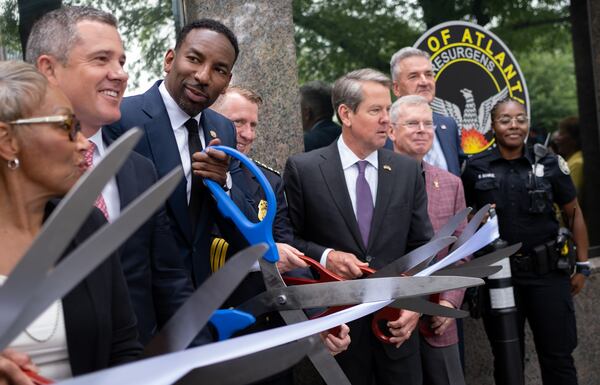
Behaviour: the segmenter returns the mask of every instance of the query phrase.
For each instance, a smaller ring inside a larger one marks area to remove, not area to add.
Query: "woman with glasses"
[[[529,129],[529,122],[524,105],[511,97],[498,102],[491,111],[492,126],[495,136],[495,147],[474,156],[468,160],[462,176],[467,203],[478,208],[488,203],[494,204],[498,219],[501,239],[511,244],[522,242],[523,246],[516,255],[511,257],[512,282],[518,317],[518,330],[522,355],[524,351],[524,323],[526,319],[532,330],[544,384],[577,384],[577,378],[572,353],[577,343],[575,317],[572,296],[580,291],[589,272],[587,232],[566,161],[537,145],[531,151],[525,144]],[[577,246],[576,251],[571,249],[577,262],[569,260],[569,248],[559,241],[559,224],[554,213],[553,203],[560,207]],[[496,384],[506,384],[506,375],[501,368],[495,367]],[[494,331],[488,318],[484,316],[484,323],[489,337]],[[491,343],[495,356],[500,350],[502,345]]]
[[[55,199],[64,196],[86,170],[84,153],[89,144],[81,133],[70,103],[60,90],[48,84],[46,78],[31,65],[20,62],[0,62],[0,284],[1,286],[28,249],[39,232],[43,223],[57,203]],[[118,257],[112,256],[95,270],[61,300],[54,303],[16,338],[7,350],[0,352],[0,383],[32,385],[32,380],[24,373],[32,371],[56,380],[97,370],[134,359],[141,351],[137,341],[136,321],[132,311]],[[100,210],[95,210],[76,235],[67,252],[82,242],[106,221]]]

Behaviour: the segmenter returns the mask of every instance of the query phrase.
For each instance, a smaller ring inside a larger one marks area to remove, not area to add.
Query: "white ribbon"
[[[161,356],[154,357],[118,367],[104,370],[60,382],[61,385],[108,385],[125,384],[168,385],[173,383],[194,369],[241,357],[307,337],[365,316],[386,306],[394,301],[382,301],[357,305],[324,317],[235,338]],[[465,243],[444,259],[424,270],[415,276],[427,276],[436,271],[470,255],[485,246],[498,237],[498,225],[496,220],[490,220]]]

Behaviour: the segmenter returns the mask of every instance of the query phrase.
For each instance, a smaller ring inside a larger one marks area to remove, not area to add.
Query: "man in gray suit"
[[[337,80],[334,86],[332,100],[339,120],[342,124],[342,133],[339,139],[327,147],[290,157],[285,167],[284,180],[296,247],[334,272],[349,279],[361,276],[360,267],[368,265],[376,269],[380,268],[429,240],[433,233],[428,217],[425,187],[421,168],[416,161],[383,149],[390,123],[389,115],[391,82],[387,76],[375,70],[363,69],[349,73]],[[393,384],[421,384],[422,380],[417,333],[410,338],[420,315],[403,309],[397,320],[387,323],[393,345],[380,343],[370,329],[371,317],[365,317],[350,324],[353,341],[348,350],[336,357],[353,385],[371,385],[374,377],[378,385]]]

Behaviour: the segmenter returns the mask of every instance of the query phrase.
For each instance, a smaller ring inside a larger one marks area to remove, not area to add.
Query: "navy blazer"
[[[79,375],[103,369],[123,363],[134,361],[140,355],[142,347],[138,341],[136,321],[131,305],[118,254],[115,253],[102,263],[67,294],[62,300],[65,318],[65,325],[70,365],[73,375]],[[80,245],[106,222],[102,213],[96,208],[82,226],[67,249],[65,255]],[[55,206],[56,201],[51,201],[46,208],[47,216]]]
[[[456,123],[453,118],[433,112],[433,122],[436,127],[436,135],[439,141],[447,163],[448,171],[455,175],[460,177],[460,159],[462,155],[462,151],[460,145],[459,131]],[[391,150],[393,150],[393,144],[389,137],[386,141],[384,148]]]
[[[153,162],[160,178],[176,167],[181,167],[180,155],[170,120],[158,88],[161,81],[157,81],[150,89],[143,94],[124,98],[121,107],[122,119],[104,128],[105,133],[112,138],[116,138],[129,129],[137,126],[141,128],[145,135],[136,146],[135,150]],[[186,181],[184,177],[167,201],[166,209],[170,224],[178,249],[177,257],[185,261],[186,267],[191,274],[195,287],[199,286],[210,274],[209,251],[212,229],[217,221],[221,231],[222,231],[235,249],[240,249],[247,244],[231,223],[218,215],[216,204],[212,196],[203,200],[196,233],[192,234],[191,224],[189,220],[186,186]],[[236,147],[235,130],[233,123],[213,110],[206,109],[202,112],[200,123],[204,129],[206,144],[213,138],[207,134],[212,130],[225,146]],[[242,172],[236,162],[231,162],[231,173]],[[244,207],[243,212],[251,212],[252,207]]]
[[[120,248],[121,262],[129,290],[134,310],[138,320],[140,342],[145,345],[161,326],[165,324],[176,311],[193,292],[193,286],[183,258],[178,257],[177,246],[163,205],[159,210],[130,237]],[[116,175],[121,211],[158,180],[157,173],[151,161],[133,151]],[[110,144],[112,140],[103,134],[104,143]]]
[[[309,131],[304,133],[304,146],[305,152],[311,151],[315,149],[327,146],[337,139],[341,133],[341,127],[330,119],[318,121]]]

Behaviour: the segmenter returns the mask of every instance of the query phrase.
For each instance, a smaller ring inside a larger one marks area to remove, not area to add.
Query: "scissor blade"
[[[442,228],[437,231],[432,240],[447,236],[453,235],[458,226],[465,220],[472,209],[471,207],[467,207],[458,213],[453,216]]]
[[[313,336],[301,340],[282,345],[238,358],[195,369],[191,371],[173,385],[190,385],[205,384],[238,385],[248,384],[256,382],[276,374],[292,366],[300,361],[315,345],[320,343],[318,337]]]
[[[176,187],[183,176],[182,168],[177,168],[165,176],[132,202],[113,223],[105,225],[67,256],[43,279],[36,291],[22,311],[0,339],[0,351],[4,348],[38,316],[52,303],[65,295],[100,264],[126,240],[161,206]]]
[[[504,248],[503,248],[487,254],[483,256],[475,258],[459,266],[451,266],[441,270],[442,271],[449,271],[454,269],[463,268],[471,268],[489,266],[505,258],[509,257],[517,252],[521,248],[522,244],[520,242]]]
[[[17,318],[47,273],[58,260],[80,227],[93,209],[95,201],[105,185],[116,173],[142,135],[141,131],[137,129],[131,129],[112,144],[103,158],[93,169],[87,172],[81,177],[70,191],[61,201],[47,220],[42,229],[24,256],[13,270],[0,290],[0,336],[4,335],[6,331]]]
[[[351,384],[347,377],[333,356],[329,352],[324,344],[316,344],[313,350],[309,352],[308,357],[320,375],[327,385],[351,385]],[[307,321],[308,319],[302,310],[287,310],[278,312],[284,321],[288,325],[300,322]]]
[[[398,276],[423,262],[423,261],[433,257],[440,251],[454,242],[456,238],[452,236],[448,236],[435,239],[413,250],[407,254],[397,259],[393,262],[380,269],[368,277],[369,278],[393,277]]]
[[[435,272],[430,276],[454,276],[469,277],[482,278],[487,277],[496,273],[501,270],[502,266],[478,266],[480,267],[462,266],[463,265],[449,269],[443,269]]]
[[[429,301],[423,298],[417,297],[414,298],[407,298],[394,301],[394,302],[388,306],[399,309],[405,309],[428,315],[453,318],[463,318],[470,314],[465,311],[444,306]]]
[[[237,253],[229,259],[223,267],[213,274],[194,292],[171,318],[159,333],[150,342],[146,347],[143,355],[147,357],[182,350],[188,347],[204,326],[212,315],[232,293],[246,275],[256,260],[263,256],[269,247],[262,243],[247,248]]]
[[[466,277],[453,277],[392,277],[375,279],[353,280],[302,285],[268,290],[254,298],[259,298],[253,305],[249,303],[255,299],[252,299],[237,309],[251,312],[256,316],[263,312],[275,310],[286,310],[351,305],[363,303],[392,300],[400,298],[419,296],[484,284],[481,279]]]
[[[454,251],[468,240],[477,230],[483,219],[488,212],[491,204],[486,204],[479,210],[475,214],[467,224],[463,230],[463,231],[457,240],[453,245],[450,250],[450,252]]]

